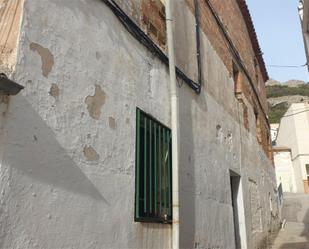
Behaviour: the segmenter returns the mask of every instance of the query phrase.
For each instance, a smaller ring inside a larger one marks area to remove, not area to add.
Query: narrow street
[[[272,248],[275,249],[309,249],[309,195],[303,194],[287,194],[287,192],[284,196],[284,205],[282,211],[282,218],[286,220],[286,223],[284,227],[279,233],[276,239]]]

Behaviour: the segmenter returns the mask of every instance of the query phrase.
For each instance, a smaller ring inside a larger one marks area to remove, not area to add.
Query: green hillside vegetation
[[[285,114],[289,107],[289,104],[286,102],[284,102],[273,106],[269,106],[269,122],[272,123],[279,123],[281,118]]]
[[[300,85],[297,87],[290,87],[286,85],[280,85],[266,86],[267,96],[267,98],[271,98],[284,96],[299,95],[305,96],[309,96],[309,85],[307,84],[302,84],[304,85]]]
[[[309,84],[301,84],[296,87],[292,87],[287,85],[282,85],[278,84],[276,85],[266,86],[267,99],[268,98],[274,98],[288,96],[293,96],[297,95],[304,96],[308,96],[309,98]],[[272,123],[279,123],[281,118],[285,114],[289,107],[291,103],[287,102],[283,102],[276,105],[273,105],[269,104],[269,122]]]

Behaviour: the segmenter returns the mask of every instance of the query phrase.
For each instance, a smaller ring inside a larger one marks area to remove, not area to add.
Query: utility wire
[[[299,68],[303,67],[308,66],[308,62],[302,65],[268,65],[266,66],[271,67],[286,68]]]
[[[155,55],[167,66],[169,66],[168,62],[169,60],[168,56],[161,50],[141,28],[126,14],[114,0],[102,0],[111,10],[132,36],[136,39],[149,50]],[[176,72],[177,76],[190,86],[196,93],[200,93],[201,84],[190,79],[181,69],[176,66]]]
[[[282,118],[287,117],[293,116],[301,113],[308,112],[309,112],[309,109],[306,109],[306,110],[295,113],[290,114],[282,116]]]

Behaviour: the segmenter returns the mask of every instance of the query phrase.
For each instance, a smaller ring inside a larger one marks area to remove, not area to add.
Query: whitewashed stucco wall
[[[282,184],[283,192],[291,192],[295,193],[296,189],[295,176],[292,162],[291,153],[290,151],[277,151],[279,152],[274,152],[274,160],[276,172],[277,185]]]
[[[285,115],[286,117],[282,118],[281,121],[277,141],[277,146],[286,146],[292,149],[292,158],[298,192],[304,192],[303,180],[307,180],[306,164],[309,164],[309,116],[307,110],[309,110],[309,105],[305,103],[296,103],[291,105],[291,106]]]
[[[133,218],[134,206],[135,152],[135,109],[139,107],[170,127],[169,88],[167,68],[128,33],[104,4],[99,0],[75,1],[42,1],[26,0],[15,76],[15,80],[26,85],[22,94],[11,99],[6,111],[1,136],[3,143],[3,159],[0,170],[2,194],[1,198],[0,227],[2,248],[42,248],[46,249],[69,248],[171,248],[171,225],[134,223]],[[275,201],[274,191],[276,187],[274,169],[270,161],[256,141],[253,110],[249,110],[250,133],[238,124],[243,122],[237,100],[234,96],[233,81],[209,42],[203,34],[202,43],[204,65],[203,78],[217,96],[211,95],[204,89],[198,96],[184,84],[180,90],[180,231],[182,248],[214,248],[235,249],[229,170],[233,170],[241,176],[243,186],[248,248],[252,248],[266,238],[268,230],[274,222],[270,213],[269,192]],[[187,9],[187,20],[194,28],[194,18]],[[189,36],[186,41],[189,47],[195,44],[194,37]],[[193,64],[187,70],[195,69]]]

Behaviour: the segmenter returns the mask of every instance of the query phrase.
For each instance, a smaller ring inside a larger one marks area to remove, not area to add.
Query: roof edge
[[[276,152],[285,152],[283,151],[287,152],[291,152],[291,148],[285,147],[273,147],[273,151]]]
[[[237,2],[243,17],[245,21],[254,52],[260,66],[260,68],[263,78],[264,82],[268,81],[269,80],[269,76],[266,67],[263,57],[263,54],[260,47],[255,29],[251,16],[246,0],[237,0]]]

